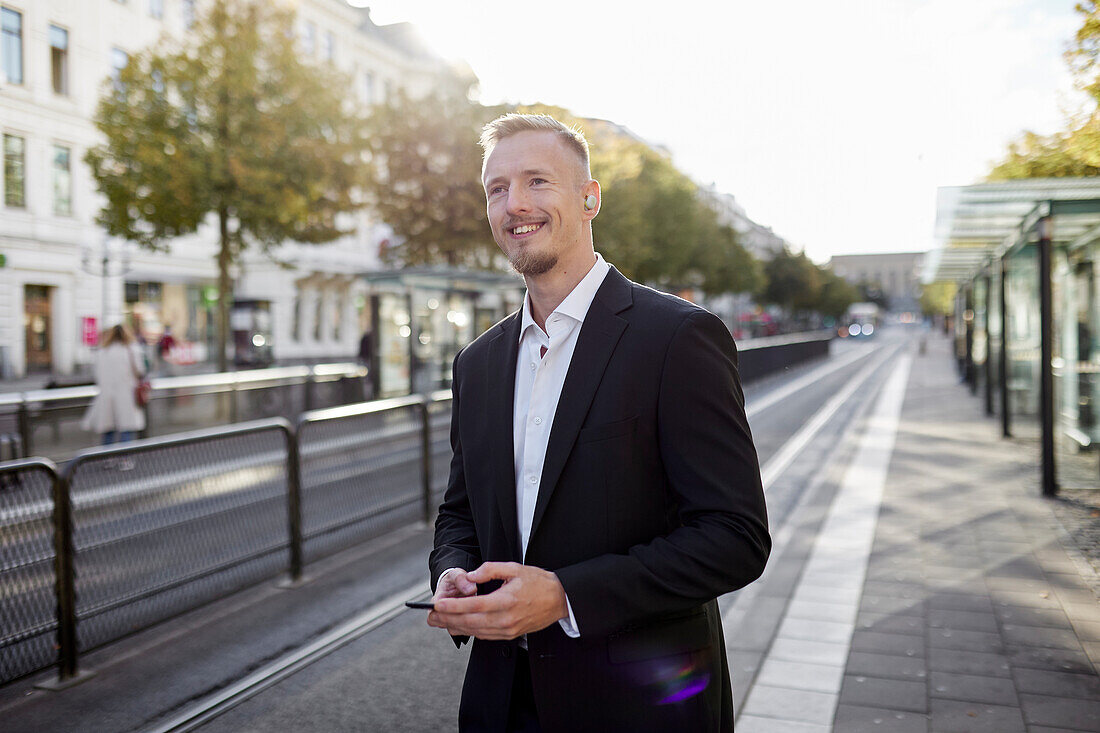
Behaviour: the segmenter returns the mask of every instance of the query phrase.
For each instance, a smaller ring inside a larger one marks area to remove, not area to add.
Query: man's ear
[[[588,180],[581,189],[582,207],[582,215],[585,220],[590,221],[595,218],[599,211],[602,202],[600,184],[595,180]]]

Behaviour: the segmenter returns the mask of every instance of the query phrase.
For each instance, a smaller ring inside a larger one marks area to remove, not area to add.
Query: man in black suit
[[[758,463],[747,422],[733,339],[719,318],[690,303],[630,282],[594,252],[591,222],[600,209],[600,186],[589,174],[587,143],[580,133],[547,116],[507,115],[485,126],[483,180],[493,237],[529,287],[523,308],[494,326],[459,353],[454,364],[451,471],[429,562],[435,595],[428,623],[448,630],[459,644],[475,636],[458,715],[464,731],[731,731],[733,706],[717,597],[754,581],[762,572],[771,547]]]

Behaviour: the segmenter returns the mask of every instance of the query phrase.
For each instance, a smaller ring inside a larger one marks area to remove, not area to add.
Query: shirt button
[[[537,477],[533,475],[529,477],[529,481],[532,485],[533,484],[537,483]]]
[[[532,371],[536,371],[537,369],[537,364],[533,362],[530,364],[530,368]]]
[[[543,421],[541,417],[535,417],[533,421],[536,425],[541,425]]]

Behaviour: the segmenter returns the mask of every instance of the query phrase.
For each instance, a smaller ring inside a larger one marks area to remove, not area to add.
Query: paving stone
[[[1081,641],[1100,641],[1100,622],[1096,621],[1086,621],[1074,619],[1072,623],[1074,630]]]
[[[1011,679],[1000,677],[960,674],[938,671],[932,671],[930,675],[930,693],[932,697],[1001,705],[1019,706],[1016,689]]]
[[[1023,647],[1009,646],[1005,651],[1012,667],[1030,668],[1069,672],[1091,674],[1095,672],[1089,657],[1084,651],[1034,647],[1029,646]]]
[[[776,638],[768,654],[775,658],[790,661],[820,664],[831,666],[843,666],[848,654],[848,645],[805,640]]]
[[[795,618],[787,616],[779,627],[778,638],[804,639],[843,644],[847,644],[851,636],[853,628],[852,624]]]
[[[1100,731],[1100,700],[1087,700],[1028,694],[1020,694],[1020,701],[1026,722],[1032,724],[1065,727],[1088,731]]]
[[[789,618],[809,619],[850,624],[855,622],[856,614],[856,609],[848,604],[838,604],[807,601],[791,602],[788,607],[786,613]]]
[[[745,715],[782,719],[828,726],[832,721],[838,695],[756,684],[753,688],[743,709]]]
[[[797,689],[831,693],[839,693],[844,672],[844,667],[794,662],[771,658],[765,661],[759,672],[756,683],[776,687],[788,687]]]
[[[1047,627],[1019,626],[1007,624],[1001,630],[1006,643],[1021,646],[1030,646],[1074,650],[1080,650],[1081,646],[1076,634],[1071,630],[1058,629]]]
[[[988,595],[968,592],[956,592],[940,591],[928,598],[928,605],[931,610],[946,609],[976,612],[991,612],[993,608],[993,603]]]
[[[927,609],[924,600],[900,598],[885,596],[876,596],[864,594],[859,605],[860,611],[888,614],[923,615]]]
[[[928,637],[930,646],[934,648],[943,648],[990,653],[1000,653],[1005,648],[1000,634],[977,631],[942,629],[930,629]]]
[[[927,716],[919,713],[903,712],[873,707],[858,706],[841,703],[837,709],[833,730],[839,733],[928,733],[929,720]],[[740,727],[737,733],[741,733]]]
[[[996,616],[990,612],[976,612],[947,609],[934,609],[929,614],[928,620],[931,627],[936,628],[944,628],[956,630],[965,630],[982,631],[996,633],[999,629]]]
[[[1000,706],[933,698],[931,702],[931,733],[1027,733],[1020,709],[1015,707]]]
[[[1060,608],[1039,608],[999,604],[994,607],[994,613],[1002,622],[1017,625],[1040,626],[1069,629],[1071,625],[1067,613]]]
[[[1055,595],[1051,592],[991,590],[990,596],[995,604],[1000,604],[1018,606],[1024,606],[1036,608],[1061,609],[1061,603]]]
[[[923,636],[925,632],[925,620],[919,616],[892,614],[886,614],[870,612],[859,612],[856,623],[856,628],[883,633]]]
[[[925,645],[922,637],[883,633],[857,629],[852,635],[851,650],[905,656],[925,657]]]
[[[879,654],[865,652],[853,651],[849,656],[845,672],[849,674],[907,680],[922,680],[926,678],[928,673],[927,664],[923,658],[915,656],[906,656]]]
[[[1027,693],[1100,700],[1100,676],[1089,674],[1080,674],[1021,668],[1015,668],[1012,673],[1019,693]]]
[[[840,702],[844,704],[881,707],[919,713],[926,713],[928,709],[927,685],[922,681],[911,681],[870,677],[846,674],[840,692]]]
[[[833,733],[832,727],[828,725],[818,725],[787,720],[783,720],[752,715],[743,715],[736,720],[736,733]]]

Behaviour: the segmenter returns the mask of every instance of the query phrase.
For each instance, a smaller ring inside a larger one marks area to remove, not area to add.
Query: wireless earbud
[[[586,211],[590,211],[596,208],[597,202],[597,197],[593,194],[591,194],[586,197],[584,204],[584,208]]]

